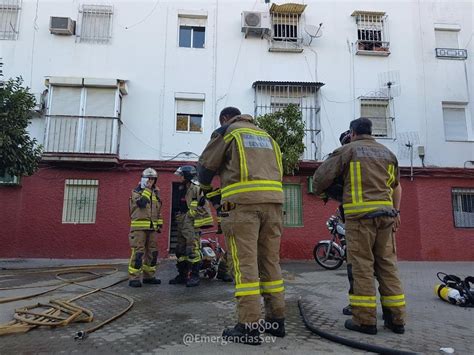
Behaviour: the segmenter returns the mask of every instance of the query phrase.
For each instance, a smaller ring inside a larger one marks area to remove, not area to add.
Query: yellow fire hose
[[[128,296],[105,290],[128,279],[124,278],[105,287],[101,288],[94,288],[80,283],[82,282],[89,281],[113,274],[119,270],[111,265],[97,264],[95,265],[84,265],[76,267],[70,267],[58,269],[44,268],[40,270],[32,270],[10,269],[13,271],[21,270],[23,274],[50,273],[56,272],[55,278],[62,282],[46,285],[26,286],[22,286],[7,288],[0,288],[0,290],[8,290],[34,288],[54,287],[45,291],[29,295],[5,298],[0,298],[0,303],[5,303],[32,298],[49,293],[61,288],[72,284],[90,289],[92,290],[85,293],[64,301],[58,300],[52,300],[47,304],[38,303],[15,310],[14,318],[15,320],[0,326],[0,335],[26,332],[39,326],[48,326],[52,327],[63,326],[75,322],[92,322],[94,317],[91,311],[72,302],[93,294],[101,292],[126,300],[129,304],[122,310],[113,316],[90,328],[80,331],[76,334],[75,339],[83,339],[89,334],[101,328],[107,324],[119,318],[132,308],[134,303],[133,299]],[[72,279],[62,277],[68,274],[79,274],[84,273],[88,275]],[[108,269],[113,271],[101,274],[90,271],[98,269]],[[43,312],[38,312],[38,309],[43,309]]]

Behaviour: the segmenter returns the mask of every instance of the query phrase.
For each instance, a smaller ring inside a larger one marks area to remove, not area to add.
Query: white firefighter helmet
[[[145,178],[158,178],[158,175],[155,169],[151,168],[146,168],[142,173],[142,177]]]

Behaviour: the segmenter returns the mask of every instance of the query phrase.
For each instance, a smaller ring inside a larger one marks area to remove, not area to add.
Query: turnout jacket
[[[343,185],[342,201],[346,219],[359,219],[370,213],[377,211],[393,211],[393,189],[399,185],[399,170],[397,158],[388,148],[377,142],[371,135],[361,135],[349,143],[335,150],[321,165],[314,174],[313,186],[316,194],[321,194],[336,181],[342,177]]]
[[[269,134],[255,125],[251,115],[240,115],[233,118],[226,124],[214,131],[209,142],[200,157],[198,165],[198,178],[203,188],[210,190],[211,181],[215,175],[220,175],[222,201],[240,204],[271,203],[283,204],[282,177],[283,173],[281,152],[279,146]]]
[[[203,206],[199,206],[199,202],[204,195],[203,194],[199,186],[192,183],[189,183],[187,187],[184,184],[184,188],[186,188],[185,199],[186,205],[188,209],[186,213],[193,219],[193,224],[195,228],[208,228],[213,227],[214,223],[211,213],[208,201],[205,201],[205,204]]]
[[[130,226],[132,231],[137,230],[158,230],[163,224],[163,220],[161,216],[161,207],[162,205],[157,188],[152,190],[147,188],[142,189],[140,185],[135,189],[133,190],[129,201],[129,210],[131,222]]]

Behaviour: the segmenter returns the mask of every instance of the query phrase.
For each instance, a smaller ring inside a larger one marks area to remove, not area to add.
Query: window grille
[[[93,224],[96,220],[97,200],[99,180],[68,179],[65,182],[63,210],[62,223]]]
[[[275,112],[281,110],[289,104],[294,104],[300,108],[306,131],[304,142],[306,147],[302,157],[303,160],[315,160],[320,159],[320,154],[321,138],[319,134],[321,130],[320,121],[320,108],[318,94],[318,90],[324,84],[320,83],[277,82],[270,82],[258,81],[253,84],[255,91],[255,116],[259,116]]]
[[[0,0],[0,40],[15,40],[18,38],[19,28],[19,20],[21,5],[21,0]]]
[[[393,134],[392,124],[392,120],[390,116],[389,99],[365,98],[361,98],[361,104],[360,109],[361,117],[369,118],[372,122],[372,135],[375,137],[388,138],[392,138]]]
[[[204,101],[200,100],[190,100],[176,99],[176,131],[183,132],[202,132],[202,127],[203,109]]]
[[[369,52],[368,54],[386,55],[390,54],[387,17],[384,12],[370,12],[356,11],[351,15],[355,17],[357,26],[357,54],[362,54],[365,52]]]
[[[104,44],[109,43],[112,37],[113,6],[103,5],[83,5],[80,11],[82,14],[80,40],[82,42]]]
[[[452,199],[453,207],[454,221],[455,227],[462,228],[474,228],[474,188],[452,188]]]
[[[284,212],[283,221],[285,227],[303,227],[303,216],[301,184],[283,184],[284,195],[284,203],[283,208]]]

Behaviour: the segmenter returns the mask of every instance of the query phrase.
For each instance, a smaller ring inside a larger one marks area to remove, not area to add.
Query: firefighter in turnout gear
[[[128,267],[129,279],[129,286],[134,287],[141,287],[142,283],[140,279],[143,272],[143,284],[159,284],[162,282],[155,277],[158,253],[157,246],[157,238],[163,224],[161,213],[161,202],[156,184],[158,176],[156,171],[152,168],[148,168],[143,171],[140,183],[132,192],[129,202],[129,208],[131,221],[130,228],[129,241],[132,252]]]
[[[242,115],[238,109],[229,106],[220,113],[221,127],[213,132],[210,141],[200,157],[198,167],[198,178],[202,188],[207,191],[211,191],[211,181],[216,174],[220,175],[222,204],[222,229],[226,238],[226,244],[230,249],[229,259],[235,283],[235,295],[237,301],[238,324],[232,328],[225,329],[223,333],[224,338],[230,341],[252,344],[261,344],[260,331],[263,327],[255,326],[261,318],[260,302],[263,295],[265,310],[265,318],[272,326],[264,328],[273,335],[283,337],[285,333],[284,323],[285,313],[284,288],[279,261],[280,241],[282,230],[282,211],[283,197],[282,180],[283,170],[280,150],[278,145],[267,132],[255,126],[250,115]]]
[[[345,226],[346,230],[348,269],[352,269],[352,278],[349,300],[352,307],[352,318],[346,321],[345,328],[368,334],[376,334],[376,291],[374,283],[374,274],[378,282],[385,327],[399,334],[404,333],[405,315],[405,298],[398,273],[394,233],[400,224],[399,212],[401,197],[398,162],[394,154],[382,144],[377,143],[371,135],[372,123],[369,119],[361,118],[350,122],[351,142],[335,150],[330,156],[314,173],[314,189],[317,194],[321,193],[341,176],[343,181],[343,205],[346,222]]]
[[[182,183],[179,188],[179,211],[176,217],[178,226],[178,230],[176,250],[178,275],[168,283],[172,284],[184,284],[188,287],[198,286],[200,281],[199,277],[199,273],[202,257],[200,249],[200,229],[212,227],[214,223],[210,211],[209,204],[205,199],[203,193],[195,180],[197,173],[195,167],[189,165],[178,168],[175,174],[182,177]]]

